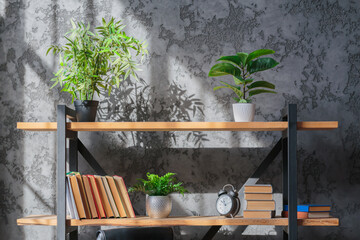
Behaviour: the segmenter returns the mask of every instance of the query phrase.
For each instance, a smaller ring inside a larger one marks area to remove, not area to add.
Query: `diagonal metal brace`
[[[210,240],[214,237],[221,227],[222,226],[211,226],[210,228],[202,239],[203,240]]]
[[[260,165],[255,171],[250,178],[255,178],[259,179],[260,177],[265,171],[282,150],[282,139],[280,139],[265,158]],[[245,185],[244,183],[243,187]]]
[[[102,175],[107,175],[106,173],[93,156],[79,139],[78,140],[78,150],[80,153],[89,164],[96,172],[97,174]]]

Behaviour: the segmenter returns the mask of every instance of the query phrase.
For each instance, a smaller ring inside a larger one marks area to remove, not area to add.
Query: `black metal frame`
[[[78,133],[76,132],[67,130],[66,124],[68,119],[72,121],[76,121],[76,116],[75,111],[63,105],[58,105],[57,108],[57,202],[56,208],[57,218],[57,240],[66,240],[66,234],[69,233],[69,240],[78,240],[78,227],[68,227],[66,224],[66,196],[65,192],[66,184],[65,178],[66,172],[66,164],[68,159],[69,169],[71,171],[78,171],[78,153],[80,153],[93,169],[100,175],[106,175],[106,172],[101,167],[92,155],[78,138]]]
[[[78,138],[78,133],[67,130],[66,124],[67,120],[76,121],[75,111],[63,105],[58,105],[57,108],[57,202],[56,212],[57,214],[57,240],[66,240],[66,234],[69,233],[70,240],[78,240],[78,227],[72,227],[70,228],[66,226],[66,202],[65,185],[66,163],[68,158],[69,168],[70,171],[78,171],[78,153],[80,153],[93,169],[100,175],[106,175],[106,173],[101,167],[92,155]],[[277,143],[248,180],[241,188],[240,193],[243,192],[244,186],[250,184],[254,184],[261,176],[282,150],[283,154],[283,204],[289,204],[289,222],[287,232],[285,228],[283,233],[284,239],[293,240],[297,240],[297,161],[296,156],[297,134],[297,111],[296,104],[289,104],[287,117],[288,125],[288,129],[283,132],[283,136]],[[212,226],[208,231],[203,238],[205,240],[212,239],[216,234],[220,230],[221,226]],[[69,147],[67,153],[67,139],[69,139]]]

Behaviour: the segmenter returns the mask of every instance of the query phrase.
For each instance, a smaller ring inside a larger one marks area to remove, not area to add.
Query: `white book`
[[[308,218],[329,218],[330,216],[330,212],[309,212],[308,214]]]
[[[69,176],[67,176],[66,179],[66,197],[67,207],[70,213],[71,218],[74,219],[80,219],[77,210],[73,194],[72,189],[70,182]]]

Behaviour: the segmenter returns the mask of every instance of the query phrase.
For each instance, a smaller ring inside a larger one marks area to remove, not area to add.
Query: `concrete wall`
[[[275,58],[281,63],[276,69],[259,74],[257,79],[265,79],[276,84],[277,95],[256,96],[256,121],[279,120],[286,111],[287,102],[298,103],[299,120],[339,120],[340,129],[332,131],[298,133],[299,203],[327,203],[332,205],[334,216],[340,217],[342,226],[330,228],[299,228],[299,239],[356,239],[360,233],[359,213],[360,167],[359,124],[359,75],[360,5],[358,1],[287,1],[283,0],[269,1],[158,1],[146,0],[116,1],[102,0],[75,1],[54,0],[50,1],[28,0],[8,1],[0,0],[0,74],[1,78],[0,93],[1,104],[0,117],[0,225],[1,239],[54,239],[55,228],[47,227],[16,226],[16,219],[28,214],[52,214],[55,208],[56,134],[19,131],[15,129],[17,121],[54,121],[56,117],[56,104],[71,104],[70,98],[56,88],[50,90],[52,74],[57,69],[56,58],[44,55],[49,44],[64,42],[62,36],[70,27],[70,17],[98,25],[103,17],[108,18],[112,16],[125,20],[127,33],[148,41],[150,54],[140,73],[141,82],[125,82],[109,96],[100,96],[99,121],[232,121],[231,92],[211,90],[220,80],[208,78],[206,74],[219,56],[233,54],[237,51],[249,52],[259,48],[270,48],[276,50]],[[215,214],[214,204],[216,192],[227,182],[240,187],[280,137],[280,133],[257,132],[125,133],[107,133],[79,133],[81,138],[108,173],[124,176],[126,183],[131,185],[148,171],[162,174],[168,171],[177,172],[192,194],[176,198],[173,214],[190,215]],[[280,227],[226,227],[222,228],[216,239],[282,239]],[[273,184],[275,192],[281,199],[281,163],[278,157],[259,182]],[[208,228],[175,228],[177,239],[200,239]],[[144,214],[144,195],[134,194],[132,200],[138,210]],[[81,239],[91,239],[97,228],[81,228]],[[80,159],[80,172],[93,173],[89,166]]]

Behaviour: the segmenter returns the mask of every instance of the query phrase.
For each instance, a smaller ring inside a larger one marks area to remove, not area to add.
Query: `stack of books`
[[[127,217],[128,218],[135,217],[135,215],[123,178],[119,176],[82,175],[77,172],[69,172],[66,176],[66,198],[68,211],[72,219],[121,218]]]
[[[329,205],[322,205],[312,204],[308,204],[306,205],[298,205],[297,208],[297,217],[298,219],[315,218],[330,218],[331,206]],[[282,214],[283,217],[288,217],[288,205],[285,205]]]
[[[271,185],[246,185],[244,191],[245,195],[245,199],[247,204],[243,214],[244,218],[271,218],[275,216],[275,202],[273,199],[273,189]]]

